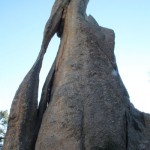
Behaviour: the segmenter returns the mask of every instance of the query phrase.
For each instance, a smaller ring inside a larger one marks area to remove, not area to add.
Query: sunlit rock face
[[[43,57],[52,36],[57,33],[61,40],[57,56],[44,84],[40,103],[37,109],[30,106],[30,103],[27,108],[21,107],[22,116],[18,119],[20,122],[12,121],[12,114],[17,115],[21,112],[17,111],[18,105],[26,104],[28,99],[26,97],[18,98],[17,102],[13,102],[12,108],[11,110],[7,134],[4,145],[4,150],[56,150],[149,150],[150,144],[150,115],[140,112],[130,103],[128,94],[120,77],[114,54],[114,40],[115,36],[113,30],[99,26],[93,17],[86,15],[86,7],[89,0],[56,0],[50,17],[46,25],[40,53],[34,67],[39,66],[36,72],[35,76],[37,79],[40,71],[40,66],[36,64],[39,60],[41,65]],[[33,92],[20,88],[17,93],[24,93],[31,96],[30,101],[38,102],[36,95],[38,90],[37,86],[32,86]],[[22,120],[29,115],[33,123],[30,123],[26,134],[23,134],[24,126],[28,128],[28,119],[22,125]],[[24,79],[21,85],[29,84],[34,85],[38,85],[38,81],[35,83],[30,81],[34,80],[34,75],[33,78],[29,78],[27,83],[25,79]],[[11,134],[15,129],[17,134],[13,134],[15,145],[11,141],[12,137]],[[26,143],[27,139],[30,139],[31,143]],[[35,114],[32,117],[28,112]],[[30,71],[28,76],[31,75],[31,71]]]

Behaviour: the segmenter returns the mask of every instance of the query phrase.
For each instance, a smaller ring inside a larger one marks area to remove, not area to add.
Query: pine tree
[[[0,111],[0,141],[1,143],[3,139],[4,139],[7,127],[8,119],[8,111],[6,110],[4,111]]]

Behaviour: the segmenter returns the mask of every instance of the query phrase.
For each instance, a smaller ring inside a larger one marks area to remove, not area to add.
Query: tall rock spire
[[[128,93],[120,77],[114,54],[114,40],[115,36],[113,30],[99,26],[95,19],[91,16],[86,16],[86,9],[88,0],[56,0],[45,28],[41,49],[37,60],[21,84],[17,92],[13,101],[10,113],[8,128],[3,149],[6,150],[76,150],[148,150],[150,146],[150,115],[142,113],[135,109],[130,102]],[[37,102],[38,80],[44,54],[51,39],[56,32],[61,39],[57,56],[53,65],[46,79],[42,92],[40,104],[37,107]]]
[[[38,108],[38,103],[37,99],[38,95],[39,77],[39,74],[41,69],[43,58],[49,43],[54,34],[58,31],[59,26],[63,12],[64,7],[68,4],[68,0],[63,1],[57,0],[56,1],[53,7],[53,10],[47,23],[45,27],[42,44],[41,45],[41,49],[37,58],[33,66],[27,74],[20,85],[16,93],[11,107],[9,119],[8,123],[8,127],[7,131],[4,145],[3,149],[6,150],[27,150],[34,149],[35,137],[36,136],[39,124],[39,123],[36,122],[40,120],[38,115],[39,115],[37,108]],[[35,132],[33,131],[34,127],[36,128]]]

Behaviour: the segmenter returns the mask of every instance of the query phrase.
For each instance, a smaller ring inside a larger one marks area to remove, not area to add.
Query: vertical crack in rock
[[[82,108],[83,106],[82,111],[81,124],[81,149],[79,150],[86,150],[85,145],[85,134],[84,130],[85,126],[84,117],[84,103],[82,103]]]
[[[53,84],[53,82],[55,71],[55,62],[54,62],[48,74],[42,90],[41,98],[37,112],[36,122],[35,126],[34,139],[33,144],[35,147],[35,143],[37,139],[38,134],[41,124],[43,115],[50,101],[51,96],[51,92]]]

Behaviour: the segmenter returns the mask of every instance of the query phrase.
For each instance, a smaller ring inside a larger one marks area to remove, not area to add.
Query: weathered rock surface
[[[86,7],[89,0],[56,0],[49,20],[46,25],[41,49],[43,57],[49,42],[56,31],[61,38],[61,41],[57,56],[44,84],[40,103],[37,110],[37,99],[38,75],[40,71],[42,60],[40,62],[40,67],[35,67],[37,63],[34,66],[23,81],[19,89],[13,102],[10,114],[9,124],[4,146],[4,150],[28,150],[32,149],[39,150],[150,150],[150,115],[140,112],[134,108],[129,99],[129,96],[120,77],[114,54],[114,40],[115,36],[113,30],[99,26],[93,17],[86,15]],[[30,130],[35,127],[35,130]],[[15,135],[15,130],[17,131]]]
[[[23,80],[16,93],[11,107],[9,119],[8,123],[8,127],[4,144],[3,149],[6,150],[29,150],[34,149],[35,142],[38,131],[43,113],[44,106],[41,108],[40,106],[38,110],[38,103],[37,99],[38,95],[39,75],[41,69],[43,58],[49,43],[54,34],[58,31],[58,29],[62,15],[63,8],[67,3],[67,1],[63,1],[63,3],[56,1],[55,6],[54,4],[53,10],[49,19],[45,27],[43,39],[40,52],[33,66],[29,72],[27,74]]]

